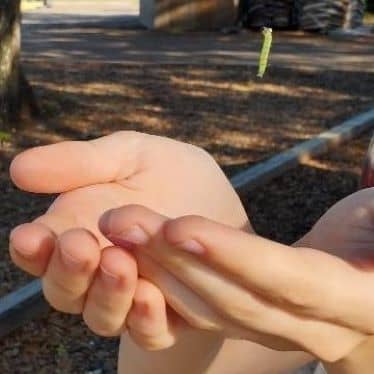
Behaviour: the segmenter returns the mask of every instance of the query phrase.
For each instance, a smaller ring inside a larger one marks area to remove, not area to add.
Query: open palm
[[[82,313],[90,328],[101,335],[116,335],[121,333],[134,296],[153,295],[163,300],[161,293],[151,284],[143,279],[137,280],[137,267],[131,255],[118,248],[104,248],[110,244],[98,230],[98,220],[105,211],[128,204],[141,204],[172,217],[190,214],[198,214],[238,228],[250,229],[246,214],[234,190],[216,163],[207,153],[196,147],[168,139],[132,132],[120,132],[88,142],[67,142],[31,149],[17,156],[11,165],[11,178],[20,188],[31,192],[60,194],[45,214],[28,224],[22,225],[14,230],[11,236],[11,254],[14,262],[26,272],[42,277],[45,296],[52,306],[62,311],[70,313]],[[109,289],[105,281],[108,277],[117,280],[116,289]],[[101,295],[106,295],[105,303]]]

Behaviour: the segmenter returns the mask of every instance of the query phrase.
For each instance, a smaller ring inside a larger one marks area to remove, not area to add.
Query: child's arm
[[[335,361],[345,356],[366,338],[364,334],[356,332],[348,327],[372,334],[374,327],[372,321],[374,306],[371,296],[373,275],[369,272],[358,269],[345,261],[320,251],[309,249],[294,249],[250,235],[199,217],[188,217],[171,221],[148,210],[137,207],[128,207],[111,213],[110,227],[102,228],[118,246],[128,243],[128,234],[133,226],[141,227],[148,238],[139,248],[139,252],[160,264],[173,276],[168,282],[180,282],[195,292],[195,299],[189,296],[188,311],[183,304],[184,292],[171,294],[163,273],[153,274],[152,281],[162,289],[170,305],[182,315],[187,313],[189,322],[195,323],[194,317],[201,315],[201,305],[205,303],[210,309],[205,311],[205,325],[198,321],[195,326],[221,332],[228,336],[245,338],[278,349],[304,349],[327,361]],[[368,251],[359,251],[363,243],[370,249],[371,227],[370,214],[374,191],[368,190],[354,195],[338,204],[322,220],[325,232],[320,231],[330,251],[334,242],[338,245],[350,241],[350,248],[357,249],[356,257],[368,256]],[[309,240],[317,234],[318,224],[312,231]],[[352,259],[353,253],[344,251],[343,256]],[[350,207],[349,220],[346,216],[346,207]],[[336,218],[340,223],[339,227],[335,225]]]
[[[333,363],[328,363],[324,365],[329,374],[372,374],[374,366],[374,338],[370,337],[361,344],[353,351],[348,355],[342,359],[337,362]]]

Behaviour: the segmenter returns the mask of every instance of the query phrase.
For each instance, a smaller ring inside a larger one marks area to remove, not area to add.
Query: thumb
[[[117,133],[90,141],[67,141],[55,144],[33,148],[25,151],[15,157],[10,166],[10,173],[12,181],[21,189],[31,192],[40,193],[59,193],[94,184],[113,182],[127,178],[136,173],[140,167],[140,160],[149,147],[145,149],[144,144],[148,139],[149,135],[128,131],[117,132]]]

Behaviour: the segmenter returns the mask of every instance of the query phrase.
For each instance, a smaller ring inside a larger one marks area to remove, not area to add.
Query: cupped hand
[[[10,238],[10,251],[13,261],[22,269],[34,275],[42,277],[44,294],[51,305],[61,311],[69,313],[82,313],[87,324],[94,332],[106,336],[119,335],[123,330],[127,319],[134,335],[145,330],[164,328],[158,335],[164,334],[164,341],[159,344],[163,347],[173,344],[173,336],[169,331],[166,317],[167,309],[164,298],[158,288],[145,278],[138,279],[136,264],[131,254],[112,245],[98,230],[98,218],[107,210],[131,203],[142,204],[172,217],[188,214],[199,214],[240,229],[250,230],[247,216],[234,190],[214,160],[204,151],[194,146],[163,138],[132,132],[120,132],[99,139],[83,142],[66,142],[27,150],[16,157],[11,166],[11,178],[18,187],[24,190],[37,193],[58,193],[59,195],[46,213],[31,223],[24,224],[14,229]],[[152,329],[146,322],[153,318]],[[133,299],[137,302],[129,314]]]
[[[373,226],[374,188],[356,193],[340,202],[326,213],[305,238],[309,246],[325,248],[329,253],[309,248],[291,248],[234,229],[201,217],[185,217],[172,220],[140,206],[129,206],[106,213],[101,221],[101,229],[113,243],[124,248],[131,248],[136,253],[142,270],[147,269],[149,279],[161,289],[170,305],[195,328],[217,331],[228,337],[243,338],[277,349],[296,350],[306,350],[324,361],[334,361],[342,359],[374,332],[373,314],[374,310],[373,292],[374,270],[371,266],[372,250],[374,243]],[[134,243],[132,239],[134,232],[142,232],[142,240]]]

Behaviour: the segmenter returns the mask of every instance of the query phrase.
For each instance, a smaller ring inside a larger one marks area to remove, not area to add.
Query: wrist
[[[221,349],[225,339],[220,335],[192,329],[188,329],[179,338],[175,346],[165,350],[154,352],[145,351],[134,343],[126,333],[121,337],[121,341],[119,353],[118,373],[144,374],[153,373],[177,373],[184,374],[205,372]]]
[[[365,341],[358,346],[350,353],[339,361],[332,363],[326,363],[325,366],[328,374],[372,374],[374,366],[374,337],[368,337]]]

